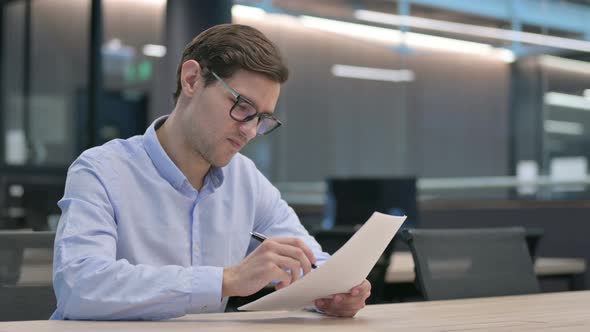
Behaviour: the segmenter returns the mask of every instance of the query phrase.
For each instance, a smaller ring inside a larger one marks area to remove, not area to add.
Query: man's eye
[[[256,110],[250,104],[246,103],[241,103],[237,105],[240,111],[245,113],[248,114],[252,114],[256,113]]]

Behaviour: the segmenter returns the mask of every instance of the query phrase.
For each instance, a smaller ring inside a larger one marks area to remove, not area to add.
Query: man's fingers
[[[315,264],[316,263],[316,259],[311,249],[307,246],[303,240],[295,238],[273,238],[273,240],[277,241],[277,242],[295,247],[297,247],[302,250],[305,255],[310,262],[311,263]]]
[[[298,247],[289,244],[285,244],[274,239],[268,240],[263,243],[266,247],[266,249],[279,255],[288,257],[296,260],[300,262],[300,265],[303,270],[304,274],[310,273],[311,269],[311,263],[306,255],[302,249]]]
[[[292,238],[279,238],[276,242],[280,244],[280,245],[277,249],[281,255],[289,256],[300,261],[305,275],[311,271],[311,265],[315,260],[315,258],[308,247],[300,240]]]
[[[352,288],[350,292],[351,295],[356,296],[366,293],[370,293],[371,287],[371,286],[370,282],[365,279],[365,280],[358,285]]]
[[[355,297],[348,294],[338,294],[334,296],[334,297],[331,301],[327,301],[327,304],[336,306],[356,308],[361,308],[365,306],[365,298],[363,297]]]
[[[357,312],[365,307],[365,301],[370,295],[370,284],[368,281],[364,281],[359,285],[351,289],[350,293],[333,294],[328,298],[319,299],[315,301],[316,307],[330,315],[344,317],[353,317]]]
[[[279,287],[283,288],[291,284],[292,277],[289,273],[285,271],[277,265],[275,265],[275,270],[274,268],[273,273],[272,280],[277,280],[281,281],[276,285],[282,285]]]
[[[286,256],[282,256],[278,254],[273,254],[272,258],[275,263],[282,269],[286,269],[290,270],[291,274],[290,273],[291,283],[292,283],[299,279],[301,272],[302,268],[301,263],[297,260]]]
[[[347,303],[343,302],[337,303],[333,300],[327,299],[320,299],[315,301],[316,307],[329,315],[343,317],[352,317],[360,310],[365,307],[364,302],[359,302]]]

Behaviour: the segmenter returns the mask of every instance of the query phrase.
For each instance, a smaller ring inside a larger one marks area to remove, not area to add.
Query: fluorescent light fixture
[[[587,179],[587,175],[588,163],[586,158],[582,156],[572,156],[570,157],[555,157],[550,160],[550,179],[553,181],[584,181]]]
[[[141,2],[151,3],[159,5],[164,5],[166,4],[166,0],[141,0]]]
[[[590,42],[582,40],[544,35],[519,31],[487,27],[475,25],[451,22],[439,20],[410,16],[403,16],[372,11],[362,10],[356,10],[354,13],[355,18],[365,21],[400,26],[406,26],[418,28],[460,34],[501,40],[521,42],[525,43],[578,51],[590,52]]]
[[[408,38],[406,40],[408,44],[414,44],[431,48],[444,50],[453,49],[460,49],[467,50],[468,53],[485,54],[489,53],[493,48],[491,45],[480,43],[459,40],[435,36],[410,32],[405,34]]]
[[[350,23],[341,21],[326,19],[309,16],[300,16],[300,22],[306,27],[328,32],[344,35],[355,38],[367,39],[377,41],[388,43],[400,43],[402,35],[400,31],[384,28],[376,27],[360,24]]]
[[[590,100],[584,97],[576,95],[573,95],[555,92],[549,92],[544,95],[544,102],[549,105],[554,106],[575,109],[590,111]]]
[[[567,135],[581,135],[584,133],[584,129],[582,123],[564,121],[548,120],[544,120],[544,128],[547,133]]]
[[[515,59],[513,52],[507,49],[495,48],[487,44],[473,42],[454,39],[410,32],[405,34],[406,36],[406,41],[408,45],[451,51],[475,54],[487,56],[494,56],[505,62],[513,62]]]
[[[492,47],[491,45],[429,35],[410,32],[411,33],[403,33],[397,30],[339,21],[308,16],[301,16],[300,20],[303,25],[307,27],[357,38],[368,40],[372,40],[389,44],[399,44],[404,42],[412,46],[431,48],[448,51],[466,53],[497,57],[503,61],[508,62],[514,61],[514,55],[510,50]]]
[[[110,39],[107,43],[103,44],[103,49],[112,50],[110,51],[115,51],[119,50],[123,47],[122,42],[121,40],[117,38]]]
[[[101,51],[104,56],[115,58],[133,58],[135,55],[135,50],[133,47],[124,45],[121,40],[122,39],[114,38],[103,44],[101,48]]]
[[[147,44],[143,46],[143,54],[147,56],[156,57],[164,57],[166,53],[166,47],[162,45],[148,44]]]
[[[553,56],[547,55],[543,55],[539,57],[539,61],[541,65],[558,69],[563,70],[576,72],[590,75],[590,62],[583,61]]]
[[[377,68],[354,66],[337,64],[332,66],[331,71],[334,76],[339,77],[379,81],[398,82],[409,82],[415,79],[414,71],[405,69],[397,70]]]
[[[232,16],[237,16],[241,17],[248,18],[258,19],[266,17],[266,13],[263,9],[249,6],[239,5],[233,5],[231,10],[232,14]]]
[[[516,59],[511,50],[500,48],[495,48],[488,44],[460,40],[410,32],[411,33],[403,33],[397,30],[341,21],[302,15],[298,18],[299,23],[306,27],[328,32],[335,33],[355,38],[381,42],[391,45],[406,43],[413,46],[438,49],[447,51],[482,55],[495,57],[505,62],[512,62]],[[232,8],[232,15],[241,18],[266,19],[272,18],[286,18],[286,15],[270,14],[266,13],[263,9],[255,7],[240,5],[234,5]]]

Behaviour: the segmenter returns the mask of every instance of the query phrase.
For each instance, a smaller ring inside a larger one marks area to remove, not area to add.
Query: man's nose
[[[258,120],[259,119],[255,118],[247,122],[240,123],[240,130],[244,135],[249,140],[253,139],[257,134],[257,128]]]

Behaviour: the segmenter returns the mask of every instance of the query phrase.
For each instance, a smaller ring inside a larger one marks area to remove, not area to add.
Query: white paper
[[[351,288],[359,284],[365,279],[380,257],[385,249],[401,226],[407,217],[392,216],[375,212],[363,226],[326,262],[289,286],[238,308],[240,310],[260,311],[265,310],[297,310],[312,306],[315,299],[328,297],[333,294],[349,292]]]

